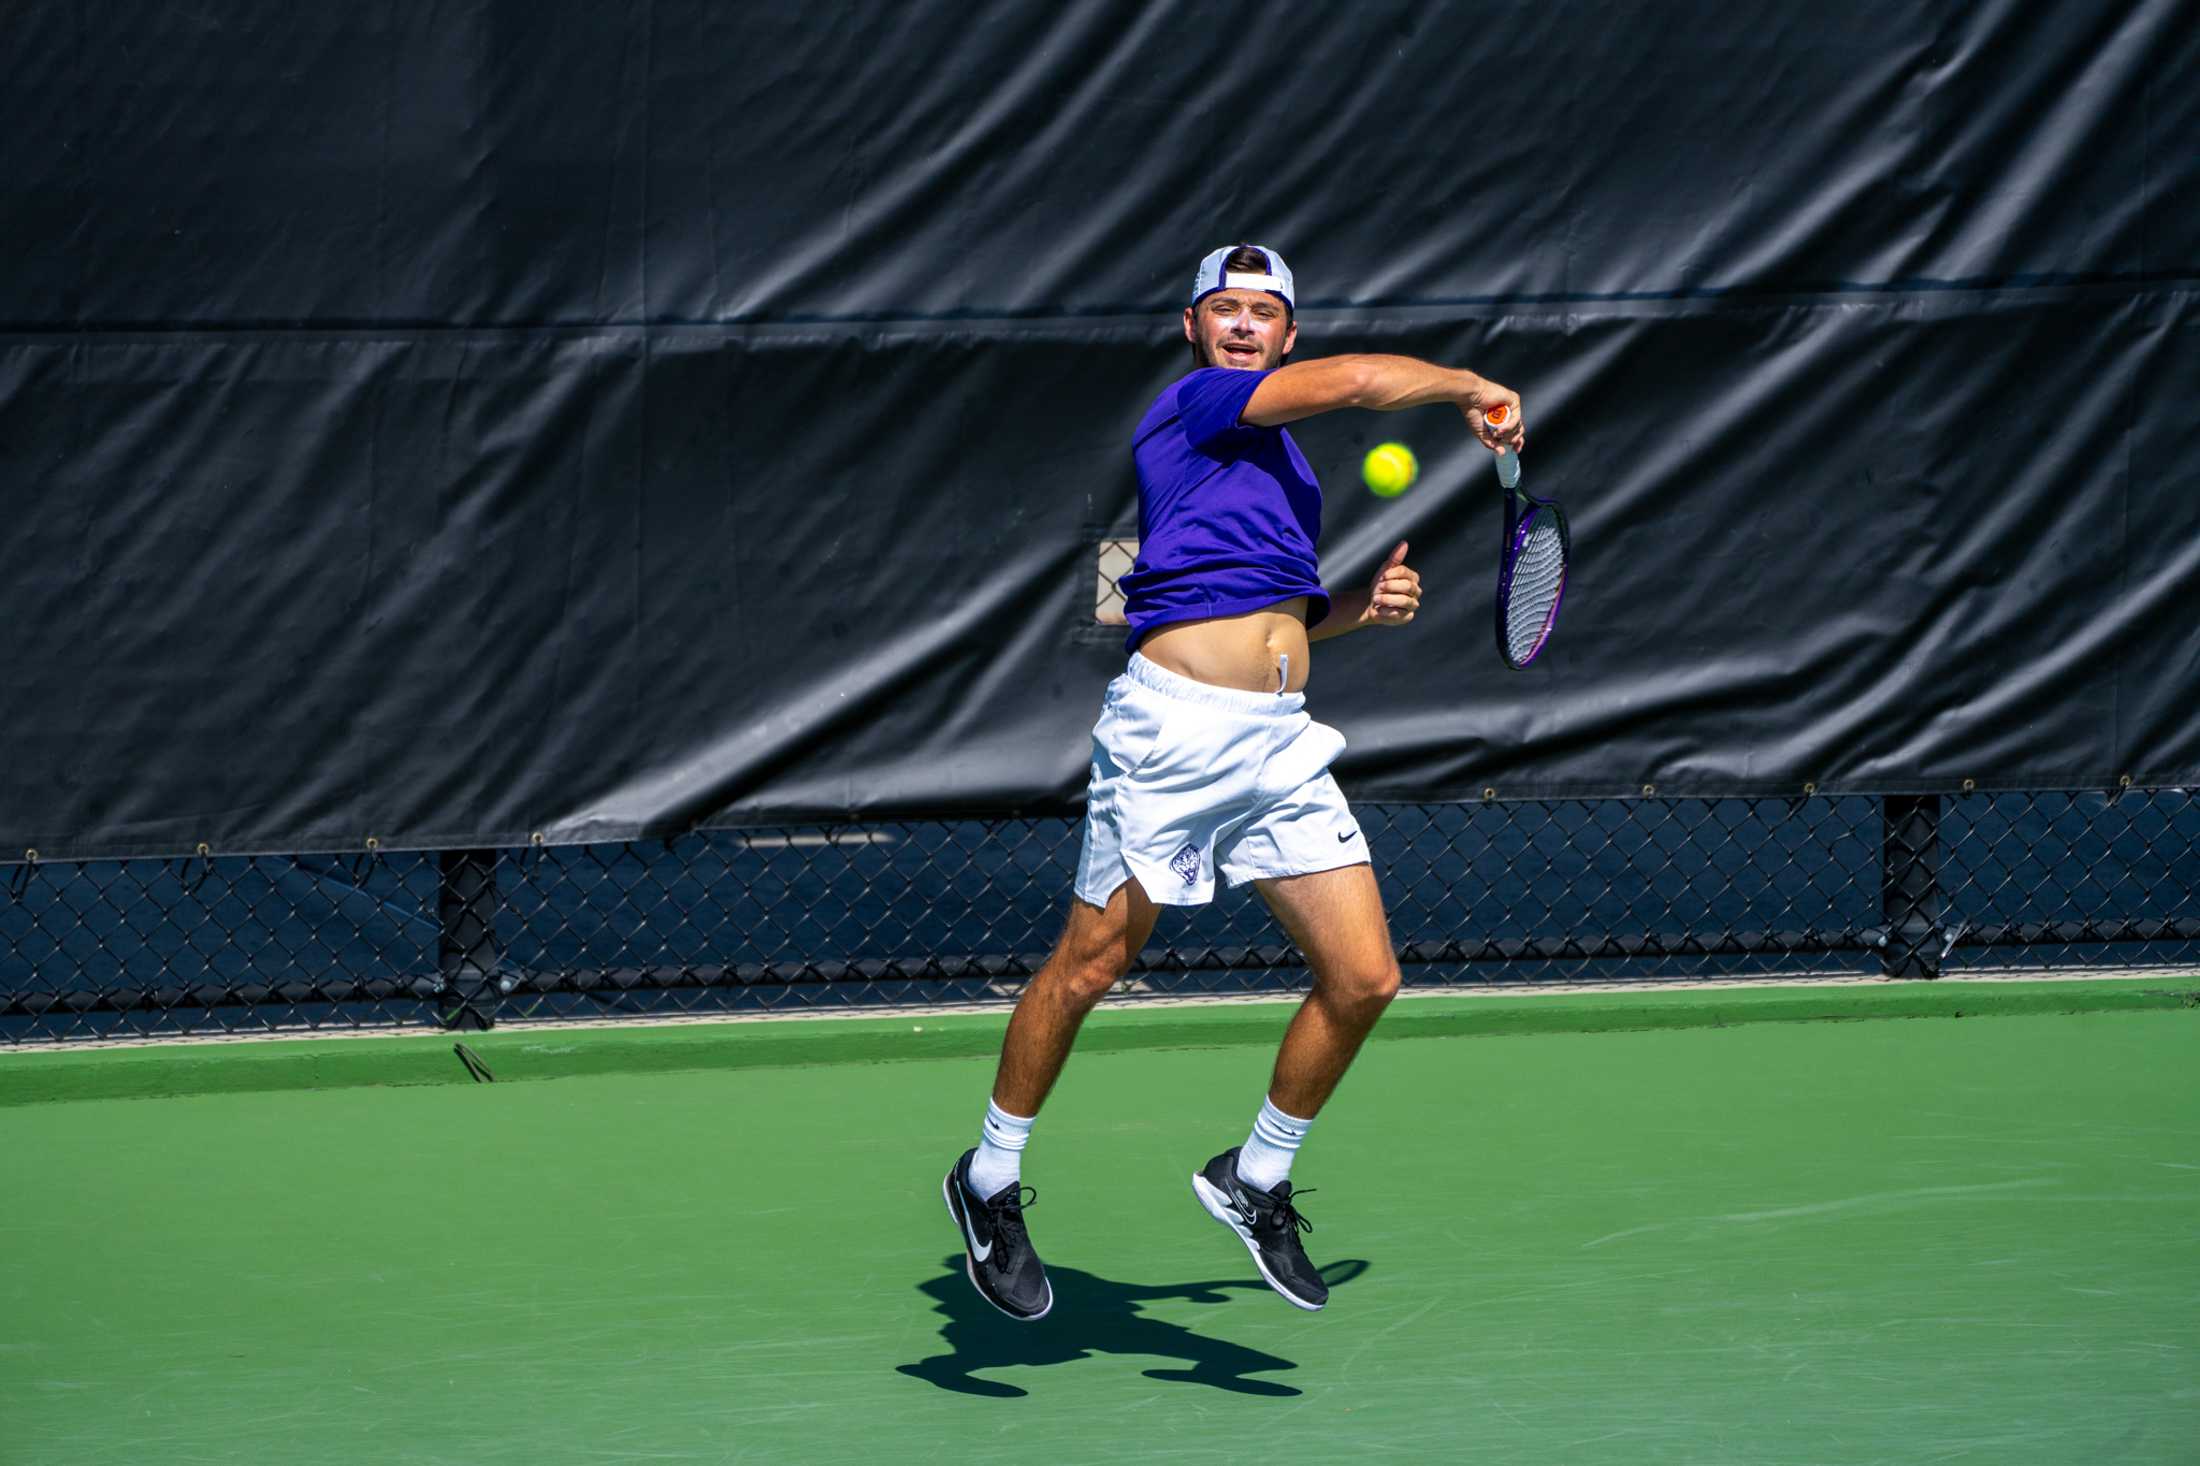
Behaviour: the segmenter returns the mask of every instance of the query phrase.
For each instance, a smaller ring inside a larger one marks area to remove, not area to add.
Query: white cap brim
[[[1253,289],[1275,294],[1295,311],[1295,285],[1291,270],[1276,251],[1262,246],[1228,245],[1211,252],[1200,262],[1190,303],[1194,306],[1208,295],[1227,289]],[[1225,267],[1228,256],[1242,246],[1258,250],[1265,258],[1269,267],[1266,273],[1226,271]]]

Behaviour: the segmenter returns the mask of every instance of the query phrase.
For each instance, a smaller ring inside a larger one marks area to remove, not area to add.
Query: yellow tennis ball
[[[1377,495],[1385,498],[1400,495],[1413,485],[1418,475],[1417,459],[1410,448],[1400,442],[1385,442],[1370,450],[1363,461],[1362,472],[1366,485]]]

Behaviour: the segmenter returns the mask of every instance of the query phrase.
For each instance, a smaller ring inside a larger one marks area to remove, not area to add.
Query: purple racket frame
[[[1496,465],[1505,498],[1504,530],[1495,603],[1494,632],[1501,659],[1510,670],[1524,670],[1549,643],[1571,574],[1571,546],[1569,526],[1561,508],[1553,501],[1539,499],[1520,491],[1518,461],[1508,451]],[[1535,642],[1525,657],[1515,662],[1507,632],[1513,582],[1522,552],[1539,515],[1548,515],[1560,533],[1561,567],[1558,589]],[[1510,459],[1511,475],[1507,480],[1505,459]]]

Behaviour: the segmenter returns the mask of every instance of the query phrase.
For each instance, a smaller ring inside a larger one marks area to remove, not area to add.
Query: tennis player
[[[988,1302],[1021,1321],[1046,1316],[1054,1295],[1026,1229],[1020,1155],[1085,1016],[1125,973],[1154,928],[1159,907],[1206,904],[1217,882],[1253,883],[1311,967],[1314,988],[1291,1021],[1248,1139],[1214,1157],[1191,1180],[1198,1201],[1245,1244],[1268,1284],[1302,1310],[1324,1307],[1328,1288],[1303,1251],[1290,1171],[1301,1142],[1401,981],[1365,839],[1328,768],[1346,741],[1303,709],[1312,642],[1414,620],[1422,589],[1401,542],[1364,589],[1325,590],[1317,564],[1321,495],[1315,476],[1283,424],[1333,410],[1455,405],[1486,447],[1522,446],[1517,394],[1476,374],[1397,355],[1345,355],[1285,365],[1296,343],[1294,276],[1276,251],[1241,244],[1212,251],[1199,265],[1183,325],[1196,368],[1163,391],[1138,424],[1132,446],[1140,487],[1140,556],[1121,582],[1131,629],[1129,667],[1109,685],[1095,730],[1083,843],[1065,933],[1014,1009],[978,1143],[947,1172],[942,1191],[964,1239],[968,1276]],[[1481,410],[1509,405],[1508,432],[1490,431]]]

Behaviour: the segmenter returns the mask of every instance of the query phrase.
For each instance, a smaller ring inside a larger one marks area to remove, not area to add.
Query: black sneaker
[[[1042,1264],[1030,1242],[1023,1221],[1023,1208],[1035,1200],[1036,1192],[1017,1183],[1003,1188],[990,1198],[979,1198],[970,1188],[967,1177],[974,1149],[964,1153],[943,1180],[943,1197],[963,1236],[966,1254],[966,1270],[977,1291],[1000,1311],[1020,1321],[1036,1321],[1050,1312],[1054,1295]]]
[[[1265,1193],[1240,1180],[1236,1170],[1239,1148],[1235,1146],[1212,1159],[1191,1181],[1196,1196],[1209,1213],[1241,1237],[1265,1280],[1288,1302],[1309,1312],[1321,1309],[1327,1302],[1329,1288],[1303,1252],[1298,1233],[1312,1231],[1312,1225],[1295,1210],[1292,1185],[1287,1179]]]

